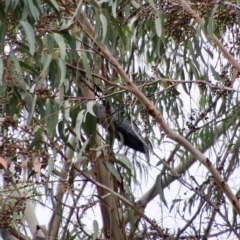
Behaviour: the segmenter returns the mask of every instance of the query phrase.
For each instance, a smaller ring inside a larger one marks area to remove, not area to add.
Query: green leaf
[[[33,17],[35,20],[36,21],[40,20],[39,19],[39,14],[40,16],[38,8],[34,5],[34,1],[30,0],[27,0],[29,8]]]
[[[64,22],[61,27],[60,30],[61,31],[62,31],[65,30],[63,31],[70,30],[73,26],[74,22],[71,20],[68,20],[64,21]]]
[[[80,14],[82,10],[82,1],[79,1],[79,2],[74,14],[73,15],[72,19],[71,20],[72,23],[76,23],[79,19]]]
[[[54,51],[55,43],[54,38],[52,34],[48,34],[46,37],[47,42],[48,52],[50,54],[54,54],[54,53],[55,49]]]
[[[40,54],[42,54],[44,46],[43,42],[41,38],[36,36],[35,38],[37,47],[37,52]]]
[[[5,2],[6,6],[6,9],[9,11],[14,11],[14,9],[18,6],[19,2],[19,0],[11,1],[6,0]]]
[[[64,118],[68,121],[70,118],[70,111],[71,105],[68,100],[64,102]]]
[[[75,125],[76,130],[76,134],[79,140],[81,140],[81,136],[80,135],[81,131],[81,127],[84,120],[86,116],[85,114],[85,110],[83,110],[79,112],[77,116],[76,123],[76,127]]]
[[[213,18],[209,17],[208,22],[207,28],[207,32],[210,37],[212,37],[212,35],[213,35],[216,28],[216,26],[214,22]]]
[[[65,79],[66,75],[66,64],[64,60],[60,59],[58,59],[58,63],[60,68],[61,76],[60,82],[59,86],[61,86],[63,83]]]
[[[34,134],[34,138],[31,143],[29,147],[29,149],[34,149],[32,148],[37,149],[41,149],[42,147],[42,132],[39,130],[37,130]]]
[[[113,2],[112,7],[112,14],[114,18],[117,18],[117,12],[116,14],[117,4],[117,0]]]
[[[47,57],[47,59],[44,55],[42,61],[42,62],[44,65],[43,69],[41,73],[41,75],[42,75],[46,73],[48,68],[50,64],[52,59],[52,55],[50,54],[48,54]]]
[[[106,36],[107,30],[108,22],[105,16],[101,13],[100,16],[100,20],[102,24],[103,33],[102,34],[102,41],[104,41]]]
[[[222,78],[210,63],[210,68],[215,79],[220,81],[224,80]]]
[[[200,97],[199,104],[203,109],[207,106],[208,106],[208,99],[206,95],[204,94],[203,93]]]
[[[84,152],[86,148],[87,150],[87,147],[89,143],[89,139],[88,139],[85,141],[84,142],[80,150],[79,156],[80,155],[81,157],[82,153],[83,152]]]
[[[182,201],[182,199],[174,199],[172,202],[172,204],[169,210],[170,213],[173,209],[176,203],[178,203]]]
[[[132,165],[130,161],[127,157],[126,155],[122,154],[116,154],[116,157],[119,162],[127,168],[127,169],[132,170]]]
[[[12,54],[11,53],[10,58],[13,63],[14,69],[15,72],[19,72],[20,68],[20,64],[18,59],[16,55]]]
[[[54,38],[57,43],[59,47],[61,58],[64,60],[66,56],[66,44],[64,39],[60,34],[56,33],[52,34],[54,35]]]
[[[37,69],[35,69],[31,66],[22,61],[19,61],[21,68],[27,72],[30,73],[37,75],[39,73],[35,70]]]
[[[119,182],[121,182],[121,178],[119,173],[116,169],[113,164],[109,162],[105,162],[105,164],[107,168],[116,178]]]
[[[82,123],[82,127],[87,135],[89,136],[93,136],[92,140],[91,138],[91,143],[94,144],[95,142],[95,138],[94,136],[96,132],[97,122],[97,118],[93,116],[87,112],[86,115],[85,121]]]
[[[29,44],[29,48],[30,54],[34,55],[35,49],[35,36],[34,31],[31,25],[26,21],[20,21],[20,23],[22,26],[25,32],[28,39]]]
[[[60,120],[57,124],[57,136],[66,143],[68,142],[68,138],[66,134],[66,124],[65,126],[66,121],[64,120]],[[73,135],[75,135],[74,133]]]
[[[92,77],[90,65],[89,65],[87,56],[85,51],[84,50],[81,54],[84,67],[85,71],[86,71],[86,75],[88,79],[92,80]]]
[[[48,129],[48,133],[51,134],[55,132],[58,121],[59,105],[51,100],[47,99],[46,102],[46,106],[45,117],[46,121],[45,121],[47,129]]]
[[[63,36],[66,43],[68,45],[72,48],[71,49],[72,56],[75,56],[76,52],[75,49],[76,51],[76,42],[74,38],[70,33],[66,31],[62,31],[61,34]]]
[[[29,114],[27,123],[29,126],[32,122],[32,119],[35,112],[36,103],[37,99],[37,95],[34,95],[33,99],[32,97],[31,106],[30,113]]]
[[[0,23],[0,30],[1,28],[0,35],[0,51],[2,52],[4,50],[5,44],[5,39],[7,28],[6,22],[1,20]]]
[[[135,226],[137,218],[137,217],[133,210],[134,209],[131,209],[127,210],[127,212],[131,228],[132,229],[134,229],[136,225]]]
[[[155,26],[158,38],[159,37],[164,37],[164,22],[163,15],[162,11],[157,13],[156,12],[155,22]]]
[[[86,109],[87,107],[87,112],[89,112],[92,116],[97,117],[94,112],[93,110],[95,102],[93,101],[88,101],[87,104]]]
[[[149,3],[152,8],[156,11],[158,11],[156,7],[156,3],[152,0],[148,0]]]
[[[50,0],[50,1],[54,7],[55,7],[58,12],[59,10],[59,8],[57,3],[56,0]]]
[[[159,194],[160,198],[166,207],[167,207],[167,203],[165,198],[162,186],[162,174],[160,174],[157,176],[156,183],[156,188]]]
[[[0,86],[4,85],[3,84],[3,78],[4,68],[2,58],[0,58]]]
[[[97,2],[98,4],[99,5],[100,5],[109,1],[110,0],[101,0]]]
[[[95,219],[93,222],[93,240],[99,239],[98,238],[99,228],[98,223]]]

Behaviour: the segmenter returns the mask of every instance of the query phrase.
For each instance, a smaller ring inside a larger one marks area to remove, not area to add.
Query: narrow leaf
[[[66,55],[66,46],[64,38],[59,34],[58,33],[54,33],[54,38],[57,43],[59,47],[60,53],[62,59],[65,59]]]
[[[162,12],[158,12],[156,15],[155,20],[155,26],[158,38],[159,37],[163,37],[164,35],[164,23],[163,14]]]
[[[153,0],[148,0],[149,3],[152,8],[156,11],[158,11],[156,7],[156,2],[155,4]]]
[[[117,160],[123,164],[124,166],[130,170],[132,170],[132,165],[130,161],[127,157],[126,155],[122,154],[116,154],[116,156]]]
[[[73,16],[71,20],[72,24],[74,22],[77,22],[79,18],[82,8],[82,1],[79,1],[78,5]]]
[[[221,81],[222,81],[222,78],[221,77],[211,64],[210,63],[210,68],[215,79]]]
[[[83,111],[80,111],[77,117],[76,122],[76,134],[79,140],[81,140],[80,131],[81,133],[81,126],[83,121],[85,117],[85,110],[81,110]]]
[[[102,24],[103,33],[102,34],[102,40],[103,42],[106,36],[107,30],[107,25],[108,23],[106,17],[102,14],[100,14],[100,20]]]
[[[3,77],[4,68],[2,58],[0,58],[0,84],[2,87],[3,81],[2,83]]]
[[[66,75],[66,64],[64,60],[60,59],[58,59],[58,63],[60,68],[61,75],[60,82],[59,86],[61,86],[63,83],[65,79]]]
[[[27,124],[30,125],[32,121],[32,120],[35,110],[36,103],[37,99],[37,95],[33,95],[35,96],[32,98],[31,108],[28,118]]]
[[[93,240],[97,239],[98,238],[99,228],[98,223],[95,219],[93,222]]]
[[[59,10],[59,8],[57,3],[56,0],[50,0],[50,1],[54,7],[55,7],[58,12]]]
[[[39,19],[39,12],[37,8],[34,4],[34,1],[30,0],[26,1],[28,2],[29,8],[31,12],[31,14],[35,20],[36,21],[40,20]]]
[[[70,109],[71,105],[67,99],[64,103],[64,118],[67,120],[69,120],[70,116]]]
[[[117,9],[117,0],[113,2],[112,9],[112,13],[114,18],[117,18],[116,7]]]
[[[91,81],[92,79],[91,69],[89,64],[87,58],[86,52],[83,51],[81,54],[84,67],[84,70],[85,68],[87,79],[88,77]]]
[[[167,203],[165,198],[162,186],[162,176],[160,173],[157,177],[156,182],[156,187],[159,194],[160,198],[166,207],[167,207]]]
[[[44,75],[46,72],[50,64],[52,59],[52,55],[50,54],[48,54],[46,59],[42,60],[44,61],[44,65],[43,69],[41,73],[41,75]]]
[[[93,110],[94,104],[95,104],[94,101],[88,101],[87,104],[87,112],[88,112],[95,117],[96,117],[96,116]]]
[[[28,39],[29,44],[29,48],[30,54],[34,55],[35,47],[35,36],[32,26],[26,21],[20,21],[20,23],[22,26],[25,32]]]
[[[119,182],[121,182],[121,178],[119,173],[116,169],[113,164],[109,162],[105,162],[105,164],[107,168],[116,178]]]

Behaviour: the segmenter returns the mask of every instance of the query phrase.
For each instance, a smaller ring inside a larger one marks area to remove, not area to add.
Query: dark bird
[[[99,124],[100,124],[106,129],[111,126],[110,125],[110,120],[112,120],[113,127],[116,132],[115,137],[116,138],[120,141],[122,141],[124,145],[129,147],[136,151],[140,152],[145,153],[145,150],[143,140],[141,137],[141,133],[136,124],[132,121],[120,111],[115,109],[112,106],[108,112],[107,107],[102,104],[98,103],[96,105],[97,110],[96,113],[98,120]],[[83,108],[86,108],[86,104],[83,104]]]

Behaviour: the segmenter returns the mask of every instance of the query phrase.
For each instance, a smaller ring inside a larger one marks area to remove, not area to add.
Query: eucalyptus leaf
[[[64,118],[67,120],[69,120],[70,116],[70,112],[71,104],[70,105],[69,101],[65,101],[64,104]]]
[[[19,72],[20,68],[20,64],[18,59],[17,56],[16,56],[13,54],[11,54],[10,57],[11,61],[12,61],[14,66],[14,70],[17,72]]]
[[[96,115],[93,110],[95,103],[94,101],[89,101],[88,100],[87,105],[86,109],[87,107],[87,112],[89,112],[92,116],[96,117]]]
[[[29,8],[33,17],[35,20],[36,21],[40,20],[39,19],[40,14],[38,8],[35,6],[34,1],[31,0],[27,0]]]
[[[92,77],[90,65],[89,65],[86,52],[85,51],[81,53],[83,63],[85,71],[86,71],[86,74],[89,79],[92,80]]]
[[[113,164],[109,162],[105,162],[105,164],[107,168],[116,178],[119,182],[121,182],[121,178],[119,173],[116,169]]]
[[[66,64],[64,60],[60,59],[58,59],[58,62],[61,74],[61,77],[59,86],[61,86],[64,82],[66,75]]]
[[[61,58],[63,60],[65,60],[66,54],[66,44],[64,39],[60,34],[56,33],[53,34],[55,40],[57,43],[59,47]]]
[[[3,84],[3,80],[4,68],[2,58],[0,58],[0,86],[4,85]]]
[[[98,239],[99,229],[98,223],[95,219],[93,222],[93,240],[97,240]]]
[[[155,26],[158,38],[159,37],[164,37],[164,22],[163,15],[162,11],[161,11],[157,13],[155,17]]]
[[[167,208],[167,204],[164,194],[162,184],[162,176],[160,173],[157,177],[156,182],[156,188],[159,194],[160,198],[160,199],[164,204]]]
[[[103,14],[100,14],[100,20],[102,24],[103,33],[102,34],[102,41],[104,41],[107,33],[107,30],[108,22],[106,18]]]
[[[117,0],[116,0],[113,2],[112,9],[112,13],[115,19],[117,16],[116,10],[117,8]]]
[[[32,99],[31,107],[28,118],[27,124],[30,125],[32,122],[35,110],[37,98],[37,95],[34,95],[34,97]]]
[[[156,2],[155,4],[154,0],[148,0],[149,3],[152,8],[156,11],[158,11],[156,7]]]
[[[71,22],[75,22],[78,21],[81,11],[82,7],[82,1],[79,1],[78,5],[76,9],[72,19],[71,18]]]
[[[29,47],[30,54],[34,55],[35,49],[35,36],[32,26],[26,21],[20,21],[20,23],[22,26],[25,32],[28,39]]]
[[[121,162],[121,164],[123,164],[127,169],[132,170],[132,165],[129,159],[128,159],[126,155],[122,154],[116,154],[116,157],[119,162]]]
[[[59,8],[57,3],[56,0],[49,0],[56,9],[58,12],[59,10]]]
[[[80,141],[81,139],[81,135],[80,137],[82,122],[84,121],[86,114],[85,116],[85,111],[83,110],[81,111],[80,111],[77,117],[76,122],[76,127],[75,125],[76,130],[76,132],[75,130],[77,136]]]
[[[50,54],[48,54],[46,58],[45,55],[42,61],[44,65],[43,64],[43,69],[41,73],[41,75],[44,75],[47,71],[52,60],[52,55]]]

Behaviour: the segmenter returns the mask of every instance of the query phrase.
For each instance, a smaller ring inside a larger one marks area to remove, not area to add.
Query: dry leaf
[[[41,165],[40,161],[38,157],[36,157],[33,163],[34,170],[36,173],[36,179],[39,183],[40,179]]]
[[[61,183],[61,189],[62,193],[66,193],[67,189],[67,184],[65,183]]]
[[[23,182],[26,182],[27,178],[27,168],[29,160],[29,158],[26,158],[22,163],[22,170],[23,178]]]
[[[231,82],[231,86],[232,88],[235,81],[238,76],[238,70],[235,68],[233,68],[232,73]]]
[[[7,162],[4,158],[0,156],[0,163],[6,170],[7,168]]]

